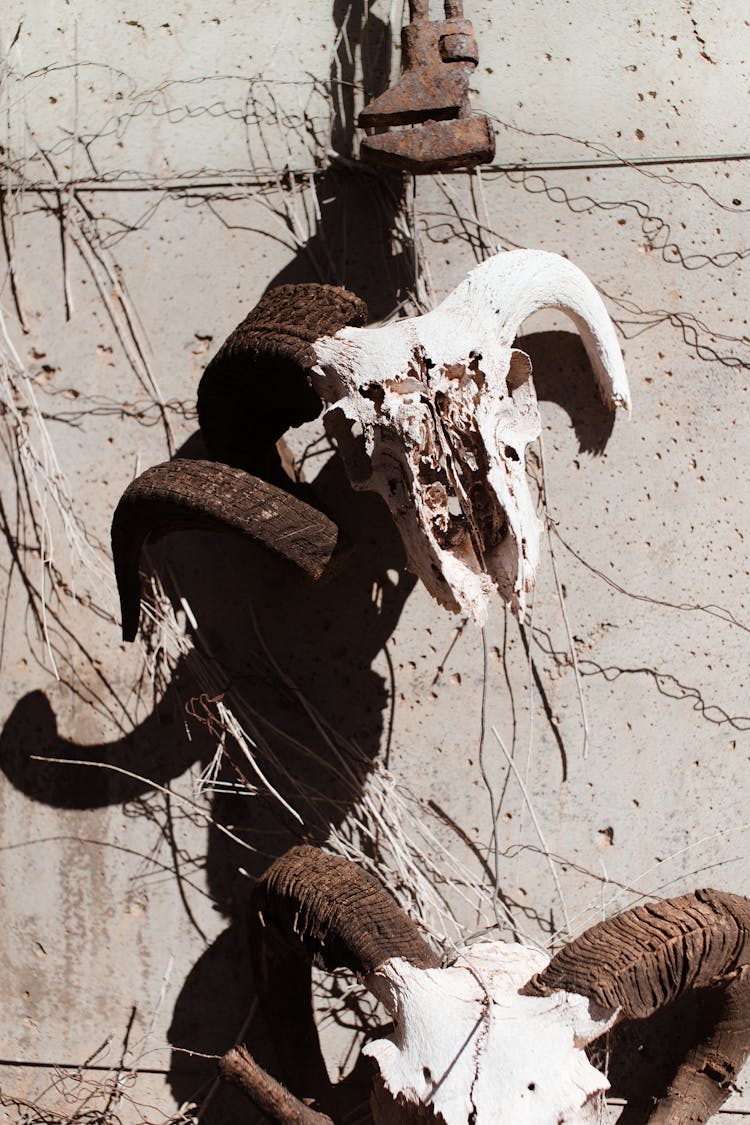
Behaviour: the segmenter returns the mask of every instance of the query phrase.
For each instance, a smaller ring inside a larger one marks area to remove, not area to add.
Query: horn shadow
[[[284,769],[267,768],[270,779],[283,795],[289,792],[284,770],[319,793],[299,810],[311,825],[307,840],[323,839],[327,822],[340,823],[356,797],[385,735],[393,689],[372,666],[392,632],[415,580],[404,572],[403,550],[380,497],[352,493],[339,466],[326,464],[314,484],[329,513],[359,550],[351,565],[326,585],[313,585],[266,557],[254,544],[195,530],[165,537],[149,551],[169,593],[185,596],[201,626],[195,644],[219,660],[232,690],[258,718]],[[407,238],[396,235],[397,218],[405,203],[403,177],[349,162],[354,134],[354,54],[359,41],[366,101],[388,88],[392,46],[389,25],[370,14],[370,0],[333,0],[337,50],[331,69],[335,111],[333,145],[340,158],[314,180],[321,217],[316,232],[268,286],[297,281],[320,281],[348,287],[365,299],[375,320],[392,312],[413,287],[413,252]],[[252,881],[271,861],[299,840],[299,831],[273,801],[262,796],[253,800],[216,792],[212,807],[214,821],[232,824],[238,836],[258,847],[252,854],[210,827],[204,866],[209,892],[228,925],[186,973],[167,1036],[174,1050],[167,1080],[177,1103],[204,1098],[216,1075],[216,1062],[184,1053],[194,1050],[219,1057],[236,1041],[254,1000],[245,918]],[[132,734],[87,747],[60,736],[50,701],[40,692],[21,699],[0,736],[0,767],[10,782],[34,800],[69,810],[110,806],[142,795],[145,786],[108,771],[35,762],[33,755],[92,760],[121,767],[163,784],[183,773],[192,761],[209,764],[217,743],[200,723],[191,722],[192,742],[184,734],[185,704],[200,693],[187,658],[178,663],[169,695]],[[260,637],[289,676],[346,744],[357,744],[357,767],[344,778],[320,733],[294,691],[274,681]],[[238,1092],[223,1086],[200,1117],[203,1125],[246,1123],[247,1104]],[[371,1063],[361,1062],[342,1085],[342,1097],[361,1112]],[[248,1026],[247,1039],[262,1065],[267,1059],[261,1020]],[[179,451],[181,456],[205,458],[203,443],[197,434]],[[224,779],[236,778],[228,767]]]
[[[153,787],[149,782],[164,785],[184,772],[196,758],[208,752],[208,741],[200,731],[196,732],[198,742],[187,743],[181,719],[181,698],[189,687],[185,667],[182,663],[177,669],[167,692],[144,723],[112,742],[82,745],[59,735],[56,716],[46,695],[40,691],[30,692],[16,704],[0,733],[0,769],[13,786],[35,801],[57,808],[75,810],[100,808],[135,800]],[[148,778],[147,783],[114,771],[109,766]],[[63,764],[36,760],[40,758],[61,759]],[[75,765],[79,760],[92,765]]]
[[[359,794],[387,729],[393,689],[372,666],[391,634],[415,580],[405,573],[402,545],[379,496],[353,493],[336,457],[325,464],[311,487],[353,547],[350,564],[325,583],[315,583],[245,538],[194,530],[165,535],[149,548],[150,561],[176,605],[184,596],[199,623],[194,652],[178,661],[168,692],[144,722],[124,736],[87,746],[61,735],[50,700],[41,692],[30,693],[18,703],[0,735],[0,767],[9,782],[35,801],[70,811],[110,806],[145,796],[150,786],[105,768],[111,765],[164,785],[197,762],[205,767],[215,754],[216,741],[202,723],[191,720],[185,706],[198,715],[201,690],[193,662],[209,653],[225,677],[230,705],[238,699],[257,722],[275,760],[266,761],[262,747],[257,757],[274,787],[300,810],[308,840],[323,842],[330,823],[339,824]],[[185,1054],[185,1050],[220,1056],[234,1043],[248,1013],[253,993],[245,915],[253,881],[275,858],[301,839],[299,825],[271,798],[214,793],[210,810],[215,823],[232,825],[236,835],[258,850],[252,853],[210,826],[194,860],[203,869],[215,910],[230,923],[189,970],[176,1003],[168,1039],[174,1050],[167,1080],[179,1105],[211,1087],[216,1063]],[[227,1125],[247,1118],[247,1108],[239,1092],[222,1088],[211,1101],[204,1122]],[[343,747],[357,748],[348,770],[344,771],[300,698],[311,703]],[[262,1019],[248,1030],[248,1044],[264,1063]],[[103,769],[35,761],[36,756],[102,763]],[[196,436],[180,450],[202,460],[206,452]],[[294,686],[281,682],[269,661],[269,652]],[[364,1099],[362,1083],[352,1079],[355,1103]],[[220,781],[237,780],[228,764]],[[229,754],[242,765],[237,746]]]
[[[528,354],[533,364],[533,379],[538,399],[555,403],[563,408],[571,420],[579,446],[579,453],[602,455],[614,427],[615,415],[601,400],[581,338],[575,333],[564,331],[548,331],[531,333],[518,338],[515,345]]]

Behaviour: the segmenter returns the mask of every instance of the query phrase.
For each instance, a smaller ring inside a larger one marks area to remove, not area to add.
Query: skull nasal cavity
[[[520,459],[518,452],[511,445],[506,445],[504,451],[506,458],[518,462]]]

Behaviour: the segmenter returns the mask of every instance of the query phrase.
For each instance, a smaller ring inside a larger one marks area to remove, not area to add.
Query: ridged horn
[[[719,1006],[707,1006],[707,1018],[698,1041],[681,1064],[665,1096],[658,1101],[648,1120],[651,1125],[701,1125],[712,1117],[730,1094],[734,1080],[750,1050],[750,899],[706,889],[676,898],[640,906],[598,924],[560,950],[544,971],[533,978],[523,991],[533,995],[546,994],[559,989],[584,995],[606,1008],[620,1008],[620,1019],[645,1019],[690,990],[711,989],[719,991]]]
[[[282,1066],[293,1059],[294,1069],[285,1066],[285,1078],[299,1098],[313,1098],[321,1108],[335,1116],[335,1099],[321,1054],[311,1004],[311,960],[330,970],[347,967],[363,979],[388,958],[399,957],[421,967],[437,967],[441,960],[421,936],[417,928],[380,883],[347,860],[324,853],[318,848],[305,845],[290,849],[267,870],[254,891],[250,917],[251,945],[257,994]]]
[[[139,558],[144,539],[152,532],[197,528],[238,533],[247,536],[298,566],[313,578],[320,577],[336,546],[338,531],[335,524],[319,511],[287,492],[236,468],[209,461],[179,459],[149,468],[127,487],[115,510],[111,531],[113,557],[121,606],[123,639],[130,642],[137,634],[140,610]]]
[[[315,963],[328,970],[345,967],[363,979],[389,958],[402,958],[421,968],[437,967],[441,960],[422,937],[414,922],[405,914],[382,884],[349,861],[326,853],[315,847],[304,845],[289,850],[267,870],[255,891],[254,906],[265,927],[274,929],[283,940],[301,945]]]
[[[363,301],[342,287],[312,283],[279,286],[268,291],[217,352],[206,368],[199,385],[197,406],[201,429],[210,457],[271,480],[282,481],[275,444],[287,429],[318,417],[322,407],[320,399],[307,382],[307,372],[316,362],[313,344],[320,337],[332,335],[346,325],[362,326],[367,320],[367,307]]]

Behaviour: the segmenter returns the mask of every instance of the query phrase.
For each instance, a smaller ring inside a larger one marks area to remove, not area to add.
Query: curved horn
[[[660,1100],[648,1120],[653,1125],[699,1125],[715,1114],[731,1092],[732,1084],[750,1049],[750,899],[706,889],[680,897],[640,906],[598,924],[564,947],[523,990],[531,995],[547,994],[558,989],[583,995],[609,1009],[620,1008],[620,1019],[643,1019],[691,989],[723,989],[718,1010],[705,1022],[704,1035],[681,1064],[665,1097]]]
[[[150,468],[130,484],[119,501],[113,517],[111,532],[114,564],[121,605],[123,640],[130,641],[136,637],[140,610],[139,558],[143,543],[150,532],[195,528],[234,532],[245,535],[294,563],[315,579],[319,577],[330,559],[337,542],[337,527],[326,516],[289,493],[238,469],[212,462],[180,459]]]
[[[363,325],[367,319],[366,303],[343,288],[319,284],[297,284],[277,287],[268,291],[240,325],[231,334],[204,371],[198,390],[198,413],[201,430],[211,457],[269,479],[282,480],[280,466],[273,446],[287,429],[313,419],[321,412],[322,402],[308,384],[307,373],[316,361],[312,344],[320,337],[332,335],[346,325]]]
[[[371,368],[379,361],[394,374],[405,372],[414,362],[414,351],[429,340],[431,350],[450,352],[452,340],[473,339],[477,348],[510,348],[523,322],[534,312],[547,308],[561,310],[573,320],[582,337],[604,402],[612,409],[623,407],[630,410],[630,394],[623,359],[612,322],[596,289],[579,267],[559,255],[539,250],[518,250],[498,253],[478,266],[431,312],[376,328],[340,330],[335,340],[321,339],[314,348],[325,373],[313,375],[313,384],[326,402],[337,398],[336,380],[332,385],[324,368],[364,358]]]
[[[265,927],[273,927],[282,939],[302,946],[315,963],[328,970],[345,967],[364,979],[386,960],[397,956],[421,968],[438,967],[441,959],[424,940],[414,922],[405,914],[382,884],[346,859],[328,854],[313,846],[303,845],[289,850],[266,871],[255,891],[254,905]]]
[[[281,1063],[292,1058],[296,1067],[287,1076],[300,1097],[313,1097],[326,1111],[332,1110],[332,1091],[320,1050],[312,1013],[310,960],[330,970],[345,966],[364,979],[388,958],[400,957],[420,967],[436,967],[441,961],[410,920],[380,883],[343,858],[333,856],[306,844],[289,850],[268,869],[254,890],[250,921],[253,962],[258,996]]]
[[[444,315],[454,303],[457,309],[467,305],[485,309],[489,306],[500,321],[500,342],[510,347],[524,321],[534,312],[548,308],[561,310],[573,320],[581,336],[592,366],[602,398],[612,409],[620,406],[630,410],[630,394],[622,356],[613,324],[597,290],[580,268],[559,255],[539,250],[517,250],[499,253],[473,270],[464,283],[438,307]]]

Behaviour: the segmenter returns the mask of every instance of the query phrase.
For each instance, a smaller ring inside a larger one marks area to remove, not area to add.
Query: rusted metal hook
[[[472,115],[469,97],[469,78],[478,61],[478,50],[471,22],[463,17],[463,0],[444,0],[445,20],[429,20],[429,0],[409,0],[410,22],[402,31],[403,70],[399,80],[360,112],[359,121],[360,128],[375,129],[402,126],[407,127],[369,135],[361,142],[360,153],[363,160],[414,173],[423,173],[471,167],[492,160],[495,149],[494,132],[486,115]]]

